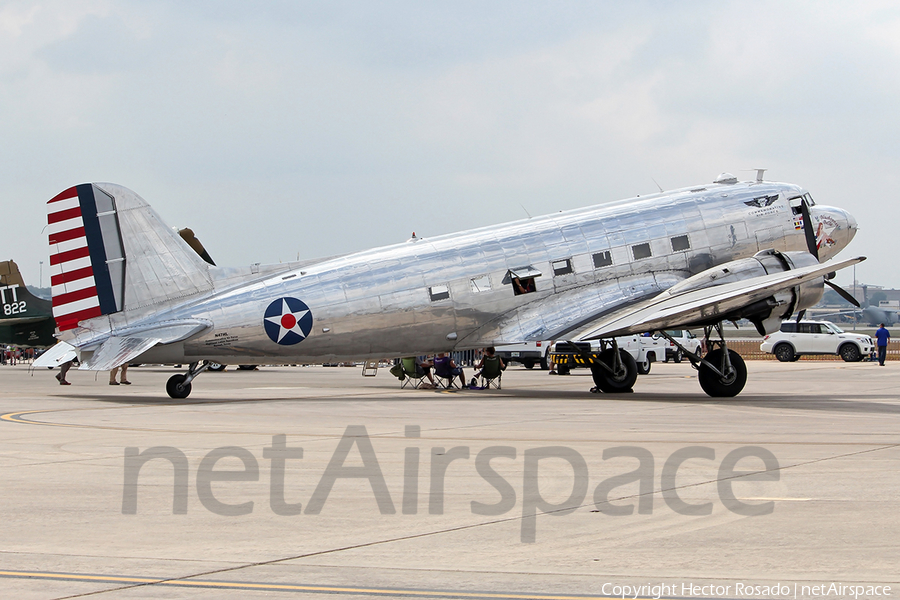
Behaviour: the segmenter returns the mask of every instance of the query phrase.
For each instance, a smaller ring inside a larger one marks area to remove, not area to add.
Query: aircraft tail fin
[[[0,285],[7,286],[15,285],[21,288],[26,287],[17,265],[13,260],[0,262]]]
[[[159,309],[160,305],[205,293],[213,288],[208,266],[175,231],[166,226],[152,208],[138,195],[124,187],[106,183],[86,183],[69,188],[48,201],[48,216],[53,314],[60,332],[76,329],[82,321],[121,312],[132,312],[135,316]]]
[[[34,296],[27,288],[15,262],[10,260],[8,261],[0,261],[0,319],[3,325],[10,325],[24,323],[34,323],[48,318],[50,313],[50,301]]]

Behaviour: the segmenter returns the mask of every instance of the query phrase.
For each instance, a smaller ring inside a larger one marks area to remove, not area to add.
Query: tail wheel
[[[860,351],[856,344],[848,343],[841,346],[839,351],[841,358],[846,362],[857,362],[861,360],[862,356]]]
[[[591,369],[594,382],[598,389],[606,393],[622,393],[631,391],[636,381],[638,373],[638,365],[630,353],[623,349],[619,349],[620,365],[617,373],[611,373],[601,365],[592,365]],[[603,351],[598,358],[610,367],[614,367],[614,349],[610,349]]]
[[[174,399],[180,399],[187,398],[190,394],[192,388],[191,383],[184,383],[187,378],[185,374],[177,374],[169,378],[166,385],[166,390],[169,396]]]
[[[725,372],[724,357],[723,350],[718,348],[709,352],[704,359],[715,366],[726,374],[721,376],[702,363],[698,367],[698,377],[701,388],[711,397],[734,397],[741,392],[746,383],[747,375],[746,366],[741,356],[733,350],[728,350],[728,356],[732,367],[729,371]]]
[[[776,358],[781,362],[793,362],[795,354],[794,349],[788,344],[784,343],[776,346],[773,351]]]

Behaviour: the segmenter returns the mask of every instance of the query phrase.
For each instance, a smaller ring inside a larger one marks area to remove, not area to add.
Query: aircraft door
[[[782,227],[773,227],[757,230],[756,234],[758,249],[761,251],[768,249],[784,250],[783,245],[784,233]]]

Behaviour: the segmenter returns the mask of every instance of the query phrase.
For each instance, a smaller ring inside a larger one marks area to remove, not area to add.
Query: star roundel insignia
[[[304,340],[310,333],[313,323],[313,317],[311,311],[307,305],[299,299],[288,297],[273,300],[268,306],[265,312],[263,322],[266,333],[271,340],[280,345],[294,345]]]

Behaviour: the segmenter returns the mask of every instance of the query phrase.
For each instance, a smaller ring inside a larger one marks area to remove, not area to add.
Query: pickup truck
[[[523,364],[526,369],[532,369],[535,365],[539,365],[541,369],[546,370],[549,368],[548,363],[548,356],[552,343],[551,341],[535,341],[518,344],[498,346],[495,348],[496,354],[507,364],[510,362],[517,362]]]
[[[701,349],[701,341],[693,333],[688,330],[666,330],[664,331],[682,346],[696,356]],[[665,346],[665,355],[662,359],[667,363],[670,359],[679,364],[683,358],[683,354],[682,350],[669,341],[658,334],[654,334],[654,338],[658,338]]]

